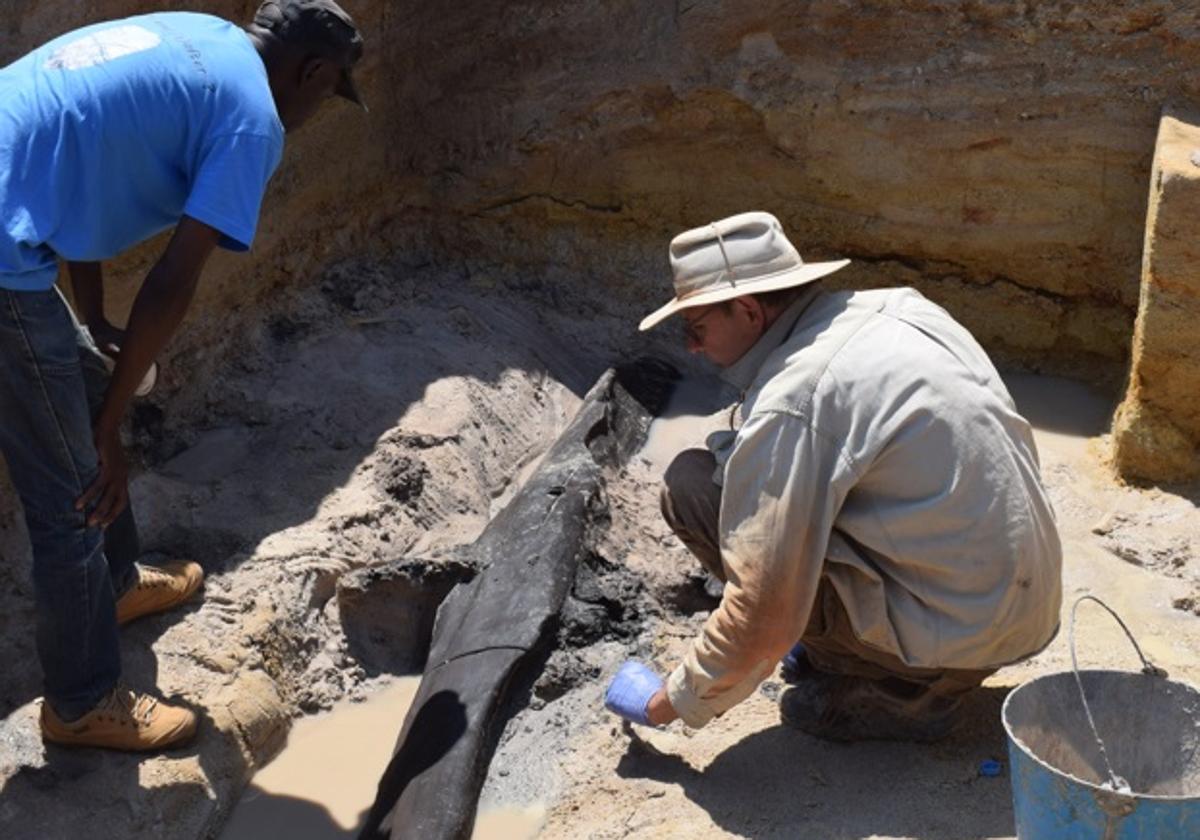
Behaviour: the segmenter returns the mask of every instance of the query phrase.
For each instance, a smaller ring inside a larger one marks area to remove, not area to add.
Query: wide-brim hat
[[[767,212],[746,212],[684,232],[670,241],[669,252],[675,295],[674,299],[642,320],[638,330],[645,331],[683,309],[716,303],[742,296],[768,292],[803,285],[835,272],[849,264],[849,259],[806,264],[784,233],[777,218]]]

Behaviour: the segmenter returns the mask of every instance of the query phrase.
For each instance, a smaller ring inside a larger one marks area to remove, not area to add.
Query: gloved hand
[[[663,679],[642,663],[630,660],[624,663],[610,683],[605,694],[605,707],[627,720],[644,725],[651,725],[647,715],[647,708],[651,699],[664,685]]]

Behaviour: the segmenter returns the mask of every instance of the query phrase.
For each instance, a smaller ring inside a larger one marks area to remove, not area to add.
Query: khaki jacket
[[[740,429],[709,439],[720,466],[714,480],[723,485],[719,525],[726,586],[722,601],[667,684],[670,701],[687,725],[700,726],[748,696],[804,632],[822,574],[828,577],[846,608],[857,637],[915,667],[969,669],[996,667],[1030,656],[1048,644],[1057,631],[1061,598],[1061,547],[1050,502],[1040,479],[1038,458],[1030,426],[1018,411],[994,367],[971,335],[940,308],[912,289],[825,293],[815,289],[792,305],[725,377],[744,392]]]

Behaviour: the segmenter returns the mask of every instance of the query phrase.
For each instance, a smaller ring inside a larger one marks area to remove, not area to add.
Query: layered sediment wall
[[[365,117],[338,103],[293,138],[267,200],[260,236],[252,257],[221,256],[206,275],[196,315],[174,352],[209,344],[231,313],[252,312],[314,278],[313,265],[369,250],[409,251],[415,259],[458,261],[468,274],[496,261],[529,276],[528,293],[555,283],[598,285],[638,307],[662,297],[665,240],[674,232],[747,207],[774,211],[806,255],[855,257],[856,267],[841,283],[914,283],[951,308],[1004,363],[1066,372],[1104,382],[1122,377],[1135,310],[1149,174],[1158,119],[1163,103],[1194,100],[1200,87],[1200,33],[1189,5],[1181,2],[785,2],[646,0],[435,4],[346,0],[365,32],[368,49],[360,75],[372,111]],[[165,8],[164,2],[3,0],[8,35],[0,44],[1,63],[65,29],[94,20]],[[152,253],[154,244],[115,266],[114,316],[120,317]],[[255,2],[208,0],[180,5],[241,20],[251,16]]]

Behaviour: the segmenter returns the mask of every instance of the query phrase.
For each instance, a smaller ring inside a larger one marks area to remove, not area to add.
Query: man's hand
[[[125,337],[125,331],[114,326],[104,318],[98,323],[88,324],[88,329],[99,350],[105,355],[114,359],[118,356]]]
[[[649,708],[653,699],[660,693],[665,694],[664,684],[661,678],[642,663],[628,660],[620,669],[609,685],[605,695],[605,707],[627,720],[644,725],[657,725],[650,716]]]
[[[76,510],[84,510],[95,504],[87,524],[106,527],[124,510],[128,501],[128,465],[119,439],[119,430],[126,406],[158,355],[183,318],[189,306],[202,270],[220,235],[215,228],[184,215],[165,251],[146,277],[133,303],[125,335],[118,337],[120,351],[100,409],[94,421],[94,438],[100,469],[98,477],[76,502]],[[103,309],[102,274],[98,263],[71,263],[69,269],[83,319],[88,326],[108,324]],[[100,326],[93,337],[103,351],[114,335]]]
[[[126,508],[128,501],[128,465],[117,429],[109,430],[97,426],[94,437],[100,469],[97,478],[76,502],[76,510],[82,511],[95,502],[95,507],[88,518],[87,525],[105,528]]]

